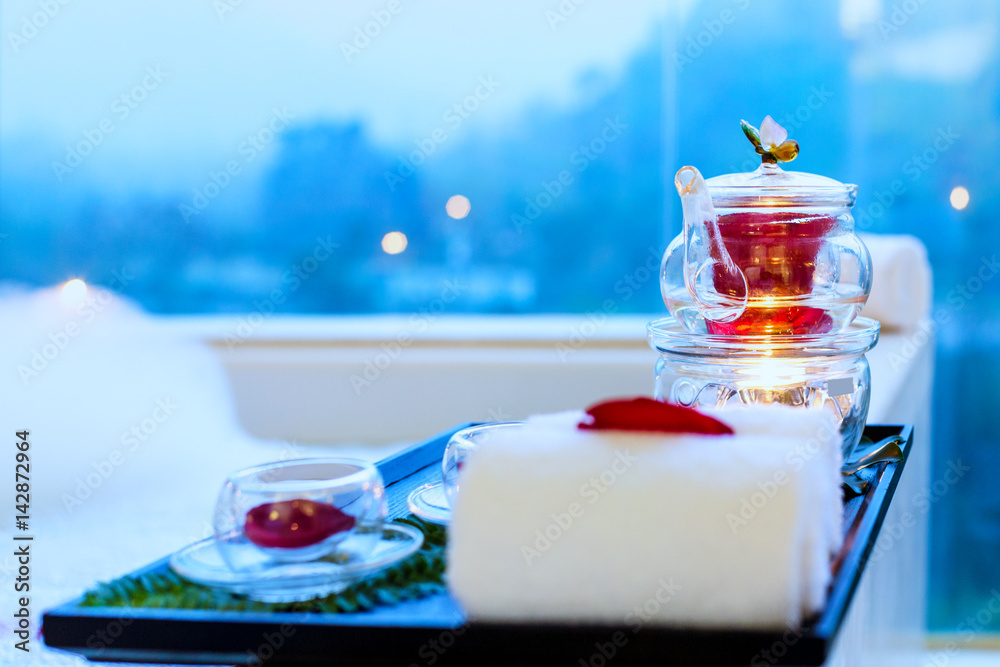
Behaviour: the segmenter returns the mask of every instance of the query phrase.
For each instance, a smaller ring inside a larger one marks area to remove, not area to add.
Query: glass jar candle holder
[[[690,407],[719,407],[778,403],[801,408],[827,410],[837,418],[842,436],[845,461],[849,458],[860,440],[866,421],[870,397],[870,369],[865,355],[877,342],[880,324],[868,318],[858,318],[841,331],[832,333],[772,336],[756,335],[712,335],[691,332],[671,317],[650,322],[647,328],[649,344],[660,356],[655,367],[655,398]]]
[[[285,461],[252,467],[235,473],[228,478],[218,497],[213,522],[216,540],[223,557],[233,571],[250,568],[258,569],[267,561],[275,564],[305,562],[325,558],[344,563],[363,560],[372,552],[380,540],[387,511],[383,480],[376,467],[364,461],[340,458],[315,458]]]

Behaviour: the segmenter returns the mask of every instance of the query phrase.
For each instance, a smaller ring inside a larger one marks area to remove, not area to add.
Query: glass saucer
[[[420,518],[432,523],[446,525],[451,521],[451,508],[446,495],[443,483],[428,484],[413,491],[408,498],[408,506],[411,512]]]
[[[307,600],[340,592],[353,582],[375,574],[415,553],[423,544],[423,534],[415,528],[395,523],[384,525],[381,538],[370,555],[363,559],[338,562],[335,554],[307,562],[275,562],[244,538],[229,544],[228,549],[239,561],[241,571],[237,572],[229,568],[224,561],[215,537],[203,540],[178,551],[169,558],[170,567],[180,576],[192,582],[216,588],[264,602],[289,602]]]

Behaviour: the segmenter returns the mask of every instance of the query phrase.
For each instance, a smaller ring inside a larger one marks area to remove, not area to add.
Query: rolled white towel
[[[732,421],[737,434],[717,436],[578,430],[582,412],[532,418],[521,431],[500,434],[471,456],[463,470],[462,492],[454,508],[449,540],[449,587],[471,618],[483,620],[543,620],[560,622],[651,623],[701,627],[778,628],[799,623],[804,615],[820,607],[830,578],[829,554],[836,547],[830,534],[830,503],[841,504],[829,491],[838,484],[839,441],[820,443],[812,455],[802,449],[808,431],[821,430],[828,415],[818,413],[783,435],[782,418],[807,412],[767,405],[739,411]],[[755,433],[769,420],[771,431]]]
[[[925,246],[918,238],[908,235],[885,235],[861,234],[872,258],[873,274],[871,293],[861,315],[881,322],[883,328],[911,329],[930,313],[932,293],[932,273]]]
[[[836,419],[830,414],[814,414],[810,411],[788,406],[772,405],[756,407],[744,406],[703,410],[730,425],[737,435],[782,435],[792,447],[785,454],[785,465],[809,473],[812,478],[806,489],[809,504],[826,510],[821,520],[810,523],[806,553],[812,564],[806,568],[806,576],[803,582],[807,601],[806,606],[811,609],[819,608],[824,601],[829,580],[829,560],[840,548],[843,537],[843,507],[840,475],[830,471],[839,471],[843,465],[842,440]],[[806,465],[811,458],[820,458],[816,465]]]

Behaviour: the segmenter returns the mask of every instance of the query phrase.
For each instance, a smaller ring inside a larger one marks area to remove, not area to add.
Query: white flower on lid
[[[767,152],[772,152],[780,146],[788,137],[788,131],[775,122],[769,114],[761,123],[759,131],[760,142]]]
[[[792,140],[788,140],[788,132],[768,115],[761,124],[759,131],[744,120],[740,122],[745,134],[754,145],[757,153],[762,155],[762,161],[766,163],[786,162],[795,159],[799,150],[798,144]]]

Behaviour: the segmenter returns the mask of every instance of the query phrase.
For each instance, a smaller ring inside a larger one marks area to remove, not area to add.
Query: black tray
[[[82,607],[80,598],[44,613],[43,622],[45,644],[83,655],[91,660],[191,664],[260,664],[259,655],[270,665],[504,665],[600,665],[610,661],[600,654],[614,652],[614,665],[683,665],[724,666],[762,664],[761,652],[779,643],[788,649],[779,660],[769,654],[767,663],[789,665],[823,665],[842,623],[912,446],[912,426],[869,425],[864,434],[876,441],[899,433],[906,441],[900,463],[880,464],[866,493],[845,503],[845,541],[834,565],[834,578],[825,609],[801,629],[801,637],[784,637],[782,632],[734,631],[647,627],[635,634],[630,627],[522,624],[466,624],[461,611],[449,596],[443,595],[358,614],[273,613],[135,608],[129,611],[127,624],[115,622],[124,614],[121,608]],[[431,438],[377,464],[387,485],[390,519],[407,515],[406,498],[413,489],[440,478],[440,463],[448,436],[465,424]],[[110,646],[98,648],[95,638],[99,631],[107,633],[110,625],[119,635]],[[148,572],[168,568],[166,558],[139,571]]]

